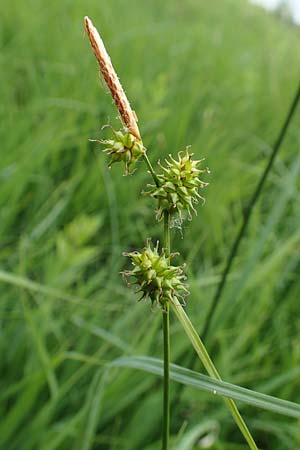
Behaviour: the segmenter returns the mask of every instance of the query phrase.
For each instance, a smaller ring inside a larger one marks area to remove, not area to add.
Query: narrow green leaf
[[[82,437],[82,441],[78,447],[82,450],[90,450],[93,446],[100,414],[101,409],[102,405],[102,401],[105,388],[105,384],[107,380],[108,372],[106,371],[102,374],[102,370],[98,370],[95,376],[91,391],[89,392],[90,396],[88,400],[88,413],[86,418],[85,429],[84,433]]]
[[[180,383],[200,389],[222,397],[231,398],[245,403],[254,406],[290,417],[300,418],[300,405],[295,403],[264,394],[226,382],[213,379],[207,376],[171,363],[171,379]],[[124,357],[114,360],[110,365],[121,367],[134,368],[142,370],[156,375],[163,376],[163,362],[159,359],[143,356],[138,356],[134,357]]]
[[[24,277],[7,272],[3,270],[0,270],[0,281],[13,285],[17,287],[25,289],[33,292],[37,292],[57,299],[76,304],[87,304],[84,300],[78,297],[66,294],[66,293],[55,288],[50,287],[36,282]]]

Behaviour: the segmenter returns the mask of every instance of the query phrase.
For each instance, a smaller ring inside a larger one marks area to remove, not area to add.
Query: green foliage
[[[256,392],[219,380],[217,380],[207,376],[173,364],[171,364],[171,379],[183,384],[193,386],[198,389],[214,393],[214,395],[220,395],[247,403],[251,405],[291,417],[300,418],[300,405],[296,403],[291,402]],[[130,367],[163,376],[163,361],[158,359],[144,356],[128,357],[119,358],[111,363],[112,366],[123,367]]]
[[[160,238],[161,225],[153,223],[153,201],[138,196],[150,179],[142,170],[124,180],[118,170],[107,171],[105,156],[88,139],[99,137],[101,125],[109,121],[118,130],[115,108],[100,86],[95,61],[83,32],[83,16],[89,14],[98,26],[130,100],[137,113],[144,143],[153,162],[191,143],[197,160],[204,155],[211,171],[205,205],[191,223],[185,222],[182,231],[186,236],[183,243],[179,232],[174,231],[172,246],[187,263],[190,295],[187,309],[197,328],[201,330],[219,275],[241,219],[245,205],[261,173],[298,82],[300,63],[295,56],[300,32],[241,0],[215,0],[211,2],[168,0],[98,2],[11,0],[1,7],[0,136],[2,148],[0,166],[0,245],[1,337],[0,448],[14,450],[79,450],[83,444],[93,449],[156,450],[160,449],[160,387],[156,376],[114,367],[105,380],[103,363],[127,354],[161,356],[160,317],[135,303],[117,271],[123,271],[126,263],[120,256],[123,249],[139,248],[145,235]],[[292,126],[251,221],[249,230],[237,257],[207,343],[215,363],[226,381],[287,400],[298,401],[300,386],[299,239],[299,115]],[[184,388],[180,403],[176,397],[178,386],[174,381],[170,389],[174,407],[171,427],[173,440],[179,441],[206,418],[221,426],[214,445],[219,450],[246,448],[219,397],[191,387]],[[262,449],[294,450],[300,446],[299,428],[294,419],[243,405],[240,409]],[[183,366],[190,357],[190,345],[175,322],[171,324],[173,361]],[[145,404],[151,406],[152,419],[142,427],[135,426],[137,413]],[[59,240],[67,250],[59,250]]]

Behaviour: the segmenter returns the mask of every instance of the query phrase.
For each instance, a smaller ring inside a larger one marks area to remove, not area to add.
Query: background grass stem
[[[207,335],[215,312],[219,303],[232,265],[239,248],[241,242],[245,234],[254,208],[262,191],[268,176],[273,166],[275,160],[288,129],[297,107],[300,99],[300,84],[299,84],[296,91],[283,124],[280,130],[274,145],[265,169],[260,178],[245,211],[242,224],[231,248],[222,277],[218,285],[212,302],[209,310],[207,314],[205,323],[201,334],[203,339],[205,339]]]

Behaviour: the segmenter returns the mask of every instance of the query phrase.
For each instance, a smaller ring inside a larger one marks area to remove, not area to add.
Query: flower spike
[[[132,109],[122,86],[117,75],[101,38],[97,30],[90,19],[86,16],[84,19],[85,28],[95,55],[100,67],[101,72],[114,100],[124,124],[136,138],[136,139],[141,140],[139,129],[137,123],[137,118],[135,113]]]
[[[168,212],[172,215],[178,215],[181,223],[184,217],[182,213],[186,213],[190,220],[192,216],[192,212],[196,213],[194,205],[199,199],[204,201],[204,198],[200,195],[198,190],[207,186],[207,183],[198,178],[201,173],[209,173],[209,168],[199,169],[198,166],[204,160],[192,160],[193,154],[189,152],[189,148],[187,147],[185,153],[181,152],[178,153],[178,160],[175,160],[171,155],[165,160],[166,166],[164,166],[159,162],[158,164],[163,173],[157,175],[160,186],[148,185],[150,189],[145,193],[158,200],[157,219],[160,220],[163,216],[164,211]]]
[[[140,252],[136,251],[128,253],[126,252],[122,254],[129,257],[134,267],[130,270],[121,273],[126,277],[131,277],[135,279],[134,284],[138,286],[137,292],[142,292],[141,300],[145,298],[150,298],[152,304],[156,304],[164,308],[167,302],[171,301],[175,298],[182,301],[189,293],[187,285],[183,282],[186,278],[183,272],[184,265],[178,266],[174,266],[170,265],[169,259],[166,255],[165,248],[159,253],[159,242],[157,241],[156,246],[152,249],[150,238],[144,249]],[[171,253],[170,258],[176,255]]]
[[[102,144],[106,147],[103,151],[111,157],[108,166],[111,169],[112,164],[116,162],[125,162],[125,175],[132,174],[135,164],[145,153],[145,149],[141,141],[136,138],[129,130],[125,128],[118,131],[116,131],[111,127],[110,127],[113,133],[113,138],[105,140],[93,140]]]

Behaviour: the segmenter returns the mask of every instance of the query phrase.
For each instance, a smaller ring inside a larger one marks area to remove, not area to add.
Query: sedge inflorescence
[[[134,279],[133,284],[137,285],[137,291],[142,293],[141,299],[149,298],[153,304],[159,305],[163,310],[164,376],[163,433],[162,446],[165,450],[169,449],[170,421],[170,343],[169,320],[169,303],[173,304],[177,316],[181,322],[191,342],[208,372],[213,378],[222,381],[202,342],[189,319],[182,309],[178,301],[183,302],[185,297],[189,294],[187,286],[184,282],[186,278],[183,272],[184,265],[178,266],[171,265],[171,260],[176,254],[170,254],[170,232],[171,224],[178,222],[179,227],[185,217],[192,218],[192,213],[196,211],[193,205],[204,198],[199,194],[199,189],[204,188],[208,184],[199,178],[200,174],[210,172],[206,169],[200,169],[199,165],[203,160],[193,160],[193,156],[187,148],[185,153],[180,152],[176,161],[170,154],[165,166],[159,163],[162,173],[156,174],[143,146],[137,123],[137,117],[132,109],[116,73],[100,36],[89,18],[85,16],[85,28],[101,70],[104,79],[109,89],[117,107],[125,130],[113,131],[114,135],[113,139],[98,141],[106,145],[105,151],[110,157],[109,167],[116,162],[125,162],[125,175],[133,172],[136,161],[143,156],[155,185],[148,185],[149,189],[146,193],[158,201],[157,214],[158,220],[165,216],[164,229],[164,239],[167,249],[159,250],[159,242],[152,248],[150,239],[142,251],[136,251],[123,254],[130,258],[133,268],[122,273],[127,278]],[[246,439],[251,449],[258,450],[256,445],[233,400],[229,398],[225,400],[231,411],[235,420]]]
[[[181,222],[186,214],[190,220],[192,216],[192,212],[196,212],[194,205],[199,199],[203,201],[205,200],[199,193],[199,189],[206,187],[208,184],[200,179],[199,175],[203,173],[209,173],[208,168],[200,169],[199,166],[203,159],[199,160],[193,160],[193,155],[186,147],[186,152],[178,152],[178,160],[176,160],[170,155],[165,161],[167,166],[163,166],[159,161],[158,164],[163,173],[157,175],[158,181],[158,185],[148,185],[149,190],[144,193],[158,200],[157,215],[158,221],[162,218],[165,211],[172,215],[178,215]]]
[[[122,86],[101,38],[97,30],[94,26],[91,20],[85,16],[84,21],[85,28],[95,55],[100,67],[101,72],[117,107],[121,118],[124,124],[137,139],[141,140],[140,134],[137,123],[137,118],[135,113],[132,109]]]
[[[116,131],[111,127],[113,134],[113,138],[104,140],[96,140],[107,147],[103,151],[110,156],[110,160],[108,165],[109,169],[115,162],[124,162],[125,166],[125,175],[132,174],[136,163],[145,153],[145,149],[141,141],[139,140],[126,128]]]
[[[130,270],[121,273],[126,277],[135,278],[133,284],[137,285],[137,292],[141,292],[142,296],[140,300],[146,298],[150,298],[152,304],[156,304],[164,307],[168,301],[171,301],[175,298],[182,301],[189,292],[185,283],[183,282],[186,278],[183,272],[184,265],[178,266],[174,266],[170,265],[170,259],[176,255],[172,254],[168,257],[164,248],[159,252],[159,242],[152,249],[151,240],[148,239],[146,247],[141,252],[137,251],[122,254],[129,257],[134,267]]]

